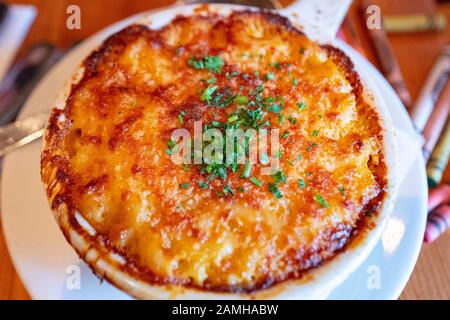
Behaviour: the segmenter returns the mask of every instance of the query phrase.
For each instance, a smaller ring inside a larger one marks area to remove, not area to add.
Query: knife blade
[[[34,114],[30,116],[7,125],[0,128],[0,157],[25,145],[37,139],[43,135],[44,129],[49,113],[48,111]]]

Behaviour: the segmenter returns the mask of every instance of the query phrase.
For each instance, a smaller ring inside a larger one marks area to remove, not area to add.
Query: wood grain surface
[[[38,10],[38,15],[20,52],[19,57],[32,44],[38,42],[49,42],[62,48],[67,49],[101,29],[132,14],[158,7],[168,5],[174,1],[164,0],[73,0],[6,0],[7,3],[25,3],[35,5]],[[400,299],[450,299],[450,232],[448,232],[432,244],[424,245],[416,267]],[[438,33],[406,34],[389,36],[408,88],[414,101],[436,57],[444,44],[450,42],[450,26],[446,31]],[[0,299],[30,299],[16,272],[9,257],[1,227],[0,230]],[[373,2],[380,5],[383,14],[404,13],[427,13],[444,12],[450,20],[450,3],[438,5],[434,0],[374,0]],[[361,38],[363,47],[367,53],[367,57],[375,66],[379,66],[366,32],[359,10],[359,0],[354,0],[348,17],[356,28],[357,33]],[[66,29],[67,7],[73,3],[81,7],[81,30],[70,30]],[[450,182],[450,168],[447,168],[444,179]],[[285,4],[291,1],[280,1]]]

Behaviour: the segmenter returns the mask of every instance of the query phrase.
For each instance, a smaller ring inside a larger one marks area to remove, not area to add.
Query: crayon
[[[438,140],[444,128],[447,121],[448,116],[450,112],[450,81],[447,81],[439,97],[429,118],[423,131],[423,136],[425,142],[423,146],[423,152],[425,161],[428,161],[431,153],[435,147]]]
[[[447,120],[444,131],[440,137],[436,146],[431,154],[430,158],[427,164],[427,171],[428,183],[431,188],[439,184],[442,178],[444,172],[446,168],[450,155],[450,120]]]
[[[383,16],[383,22],[384,28],[387,33],[395,33],[418,32],[441,31],[447,27],[447,17],[443,14],[430,15],[422,14],[415,14],[411,15],[387,15]]]
[[[440,236],[447,231],[450,225],[450,206],[447,204],[441,206],[436,209],[428,216],[426,228],[424,237],[424,241],[428,243],[432,242]]]
[[[344,39],[344,41],[350,45],[350,46],[356,50],[362,55],[367,58],[367,54],[363,48],[362,42],[360,37],[359,36],[355,26],[352,20],[347,16],[344,20],[342,24],[341,30],[343,31]]]
[[[383,28],[380,25],[380,28],[367,28],[370,37],[382,69],[383,74],[396,92],[408,111],[412,108],[412,100],[409,92],[406,86],[397,60],[391,45]],[[363,12],[366,20],[370,19],[370,13],[368,9],[371,3],[363,0],[362,5]]]
[[[417,100],[411,112],[411,117],[416,128],[419,132],[423,131],[428,120],[432,112],[434,106],[448,78],[450,70],[450,45],[446,45],[441,52],[437,59],[420,92]]]
[[[428,197],[428,211],[430,212],[441,204],[450,202],[450,183],[445,183],[435,188],[430,189]]]

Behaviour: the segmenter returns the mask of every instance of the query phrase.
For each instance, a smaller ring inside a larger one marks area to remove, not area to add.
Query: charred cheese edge
[[[376,215],[386,196],[387,176],[381,120],[375,108],[364,99],[362,87],[350,61],[341,51],[330,46],[320,46],[290,25],[287,20],[273,13],[244,11],[233,13],[227,17],[212,13],[205,16],[178,17],[162,29],[153,30],[143,25],[133,25],[112,36],[85,60],[83,76],[73,86],[63,109],[55,108],[50,118],[45,137],[46,146],[42,154],[41,173],[52,209],[59,210],[63,207],[69,212],[71,224],[96,243],[121,256],[132,273],[150,284],[171,284],[213,291],[248,292],[269,287],[281,282],[302,277],[304,272],[321,264],[343,250],[362,227],[368,215]],[[246,108],[258,92],[260,98],[273,97],[281,111],[261,110],[270,127],[286,134],[281,138],[280,165],[286,180],[275,184],[281,197],[277,197],[267,187],[274,182],[274,176],[259,175],[261,164],[253,165],[251,173],[261,182],[260,186],[241,176],[242,164],[234,171],[228,170],[226,178],[217,177],[210,181],[198,165],[182,166],[174,164],[167,152],[167,143],[174,129],[184,128],[192,132],[194,121],[226,123],[230,115],[243,106],[232,99],[225,106],[208,104],[201,96],[213,84],[217,93],[248,97]],[[219,57],[219,72],[204,67],[205,57]],[[81,215],[96,232],[90,234],[80,227],[75,215]]]

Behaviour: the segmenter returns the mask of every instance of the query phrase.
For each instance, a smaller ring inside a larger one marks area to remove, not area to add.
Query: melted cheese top
[[[54,199],[69,205],[72,214],[79,212],[96,231],[97,238],[123,257],[141,277],[152,283],[171,283],[211,290],[238,291],[265,288],[287,279],[300,277],[303,272],[332,257],[347,244],[368,213],[375,213],[383,198],[386,174],[383,152],[383,140],[379,117],[373,108],[363,100],[358,79],[345,55],[331,47],[321,47],[290,26],[286,20],[274,14],[242,12],[227,17],[211,14],[205,16],[179,17],[161,30],[151,30],[144,26],[132,26],[113,36],[86,60],[84,76],[73,88],[64,110],[53,114],[53,119],[65,115],[65,124],[56,129],[50,125],[47,135],[49,144],[43,156],[43,167],[58,167],[58,173],[51,176],[63,185]],[[275,184],[274,176],[259,174],[262,164],[253,165],[250,174],[260,182],[259,186],[246,177],[242,178],[243,165],[227,172],[227,177],[209,180],[201,165],[176,165],[171,160],[167,143],[174,129],[183,128],[193,132],[194,121],[226,123],[231,114],[240,108],[255,109],[248,102],[242,105],[233,100],[226,106],[212,105],[202,97],[207,87],[217,86],[212,98],[219,93],[243,96],[253,100],[259,88],[261,98],[274,97],[282,111],[276,113],[263,108],[264,119],[270,122],[267,129],[280,129],[280,168],[287,180]],[[223,64],[219,73],[191,62],[204,63],[205,57],[219,57]],[[283,197],[276,197],[268,185],[274,183]],[[43,169],[43,181],[51,178]]]

